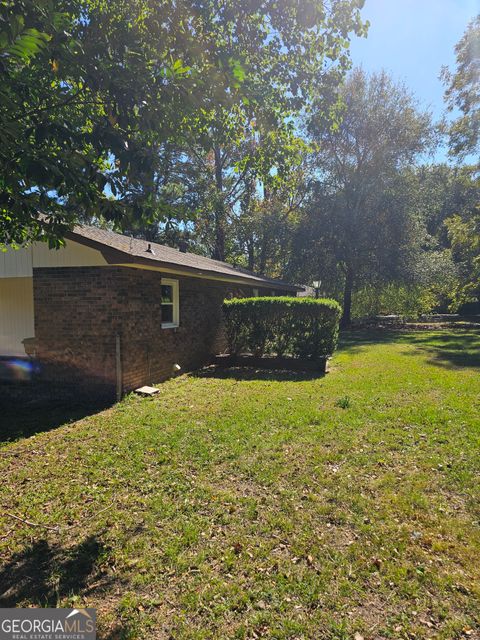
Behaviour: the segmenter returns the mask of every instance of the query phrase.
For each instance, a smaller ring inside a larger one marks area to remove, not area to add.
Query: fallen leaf
[[[233,547],[234,552],[238,555],[239,554],[240,554],[243,548],[241,544],[238,542],[236,542]]]

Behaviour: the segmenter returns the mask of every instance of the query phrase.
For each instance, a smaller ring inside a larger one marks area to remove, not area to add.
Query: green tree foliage
[[[174,11],[171,1],[156,3],[90,0],[42,1],[23,0],[2,3],[0,18],[0,61],[2,76],[0,95],[1,142],[0,161],[0,241],[20,243],[44,234],[54,241],[84,213],[116,219],[126,215],[131,204],[128,195],[133,185],[141,181],[152,156],[143,134],[154,129],[165,138],[198,104],[206,78],[216,86],[222,86],[225,95],[232,86],[233,76],[226,71],[220,81],[218,63],[214,55],[199,55],[195,26],[188,22],[194,8]]]
[[[424,165],[411,172],[407,178],[407,188],[410,194],[410,214],[415,223],[416,232],[408,254],[406,269],[414,283],[422,285],[432,293],[435,299],[435,307],[442,311],[458,308],[459,293],[465,284],[468,277],[468,270],[460,257],[459,252],[454,250],[448,223],[451,218],[459,216],[462,221],[468,224],[475,218],[478,205],[479,179],[477,170],[474,166]],[[473,279],[474,275],[473,269],[470,273]]]
[[[456,70],[452,72],[445,68],[441,73],[446,86],[445,99],[449,112],[459,110],[462,114],[452,122],[448,130],[450,137],[450,153],[460,159],[470,154],[478,154],[480,139],[480,13],[469,24],[464,35],[455,48],[456,58]],[[473,302],[478,304],[480,299],[480,209],[478,197],[479,185],[478,166],[464,169],[461,177],[464,185],[469,182],[475,193],[464,202],[459,202],[453,209],[451,217],[445,217],[444,227],[451,249],[453,258],[458,266],[459,277],[452,295],[452,310],[457,309],[461,304]]]
[[[252,176],[247,176],[237,210],[233,211],[231,228],[232,236],[232,252],[238,262],[249,269],[264,275],[281,276],[288,259],[290,250],[290,239],[296,227],[300,211],[310,186],[308,161],[310,153],[308,145],[298,138],[292,138],[289,145],[282,143],[282,162],[278,163],[274,174],[269,173],[262,179],[262,189]],[[268,139],[262,144],[273,145],[272,141]],[[269,137],[279,140],[276,135]]]
[[[382,257],[377,266],[373,262],[357,279],[352,295],[352,319],[364,318],[382,314],[395,314],[412,317],[435,310],[440,312],[455,311],[463,302],[474,301],[478,283],[474,258],[475,219],[479,188],[476,168],[471,166],[421,165],[401,170],[391,185],[389,202],[390,214],[381,221],[390,225],[392,220],[401,222],[401,227],[395,226],[391,243],[395,252]],[[344,279],[328,242],[316,243],[316,236],[326,238],[325,217],[317,215],[317,209],[310,211],[310,203],[300,217],[300,225],[295,229],[290,265],[294,270],[291,277],[308,282],[319,277],[323,280],[322,290],[326,293],[342,300]],[[460,230],[470,229],[472,246],[469,253],[464,253],[460,243],[455,245],[450,229],[453,219]],[[319,210],[326,211],[331,204],[331,194],[323,193],[323,200],[319,199],[317,191],[315,202]],[[298,247],[303,249],[297,259]]]
[[[453,112],[459,110],[461,115],[453,120],[448,129],[450,140],[450,148],[452,155],[462,157],[479,151],[480,133],[480,13],[469,24],[462,38],[455,47],[456,61],[456,68],[453,73],[446,68],[442,69],[442,77],[446,86],[445,99],[448,111]]]
[[[205,88],[205,96],[208,106],[183,123],[178,140],[180,170],[185,172],[184,183],[192,186],[185,194],[190,203],[196,203],[196,232],[202,244],[212,256],[222,260],[233,251],[230,227],[247,192],[254,186],[276,184],[288,175],[296,157],[296,145],[293,118],[310,103],[314,87],[326,118],[333,109],[336,98],[333,90],[349,67],[348,38],[350,33],[362,34],[366,30],[359,17],[362,0],[338,0],[328,3],[316,0],[300,3],[296,0],[204,3],[203,14],[211,45],[236,78],[241,96],[227,103],[215,92]],[[152,220],[163,220],[163,201],[158,197],[156,211],[152,211]],[[155,170],[150,178],[154,186],[158,181]]]
[[[318,181],[308,205],[303,229],[300,234],[305,240],[294,254],[298,262],[309,254],[311,268],[329,275],[340,272],[343,276],[343,324],[350,323],[352,292],[366,281],[376,282],[397,276],[403,260],[403,248],[409,244],[412,230],[408,216],[406,195],[399,186],[402,170],[412,165],[421,153],[427,149],[432,140],[432,131],[429,114],[420,112],[408,90],[397,85],[383,72],[369,76],[361,68],[353,71],[339,91],[344,104],[341,122],[333,128],[314,108],[308,123],[310,133],[318,145],[317,163]]]
[[[453,255],[459,267],[459,279],[453,294],[452,309],[456,310],[460,305],[471,302],[480,303],[480,207],[477,206],[467,218],[457,215],[448,218],[445,222]]]
[[[157,193],[165,145],[174,141],[184,150],[189,147],[216,153],[238,139],[253,114],[274,126],[283,125],[285,117],[304,104],[312,81],[319,82],[323,69],[325,92],[349,62],[345,51],[349,31],[363,31],[358,13],[363,0],[336,0],[327,6],[319,0],[271,0],[242,2],[209,0],[185,2],[137,0],[39,0],[7,0],[0,8],[0,61],[2,77],[0,92],[0,239],[5,242],[22,242],[44,235],[54,241],[83,214],[124,222],[155,219],[165,192]],[[218,189],[219,171],[228,171],[225,156],[215,160],[215,173]]]
[[[476,167],[470,165],[422,164],[405,173],[406,185],[414,215],[424,220],[426,232],[428,236],[427,242],[434,240],[439,248],[449,248],[446,230],[444,223],[446,219],[454,214],[472,209],[478,201],[478,191],[479,187]]]
[[[382,285],[367,285],[360,289],[354,291],[352,298],[352,318],[360,320],[382,315],[397,315],[405,319],[416,319],[421,315],[431,312],[436,304],[436,297],[431,288],[418,284],[410,284],[399,282],[390,282]]]

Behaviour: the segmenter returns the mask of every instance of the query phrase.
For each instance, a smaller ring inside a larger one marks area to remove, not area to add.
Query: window
[[[257,288],[253,288],[253,297],[259,297],[259,290]]]
[[[161,283],[161,324],[162,328],[173,328],[179,326],[179,285],[177,280],[162,278]]]

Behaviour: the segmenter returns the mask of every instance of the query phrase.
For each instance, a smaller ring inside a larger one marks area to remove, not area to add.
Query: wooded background
[[[347,47],[352,36],[368,36],[368,24],[361,19],[362,0],[196,0],[190,1],[154,0],[16,0],[0,6],[0,244],[18,246],[40,238],[58,247],[66,230],[79,221],[97,224],[175,247],[186,243],[191,250],[265,274],[304,284],[321,279],[321,294],[337,298],[343,306],[343,321],[385,313],[418,314],[435,310],[478,310],[480,291],[480,225],[478,164],[466,160],[479,155],[480,17],[473,19],[456,48],[456,68],[441,72],[445,88],[445,119],[435,123],[407,88],[394,82],[384,71],[370,74],[352,66]],[[451,163],[433,164],[430,159],[437,145],[449,143]]]

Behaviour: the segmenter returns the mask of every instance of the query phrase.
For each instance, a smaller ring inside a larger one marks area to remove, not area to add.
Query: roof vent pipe
[[[186,240],[182,239],[178,241],[178,247],[180,252],[185,253],[187,252],[188,247],[188,243]]]
[[[147,247],[146,252],[154,255],[155,253],[153,249],[152,248],[151,244],[149,243]]]

